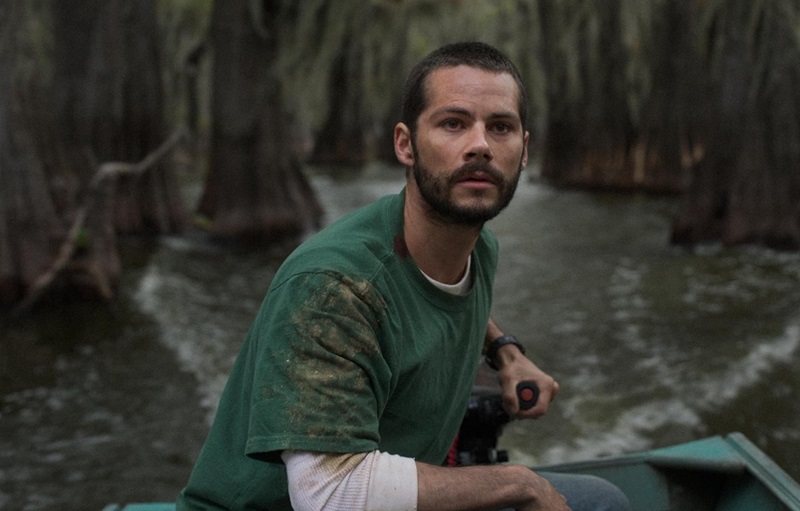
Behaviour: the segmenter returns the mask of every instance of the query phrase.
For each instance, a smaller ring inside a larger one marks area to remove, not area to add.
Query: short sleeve
[[[265,316],[259,318],[256,364],[246,453],[250,456],[273,458],[276,452],[286,449],[337,452],[356,452],[376,450],[379,440],[379,410],[390,370],[382,354],[379,339],[385,315],[385,302],[369,282],[334,273],[304,273],[292,277],[271,290],[263,309]]]

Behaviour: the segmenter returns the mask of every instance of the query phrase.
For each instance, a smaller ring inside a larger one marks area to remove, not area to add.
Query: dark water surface
[[[746,434],[797,479],[800,475],[800,373],[794,369],[800,361],[800,256],[755,249],[727,250],[711,247],[689,253],[668,246],[669,225],[677,204],[674,199],[559,191],[524,180],[511,207],[491,224],[501,243],[501,261],[496,283],[495,317],[504,329],[522,339],[535,361],[559,380],[563,389],[547,418],[509,424],[500,442],[515,462],[542,464],[598,457],[736,431]],[[0,510],[99,510],[108,502],[172,500],[184,482],[204,438],[229,369],[278,264],[291,249],[291,244],[254,252],[225,250],[190,238],[168,238],[149,252],[134,244],[125,245],[129,263],[123,296],[115,310],[83,305],[38,312],[33,318],[0,324]],[[336,179],[320,175],[313,177],[330,219],[402,187],[402,170],[377,168]]]

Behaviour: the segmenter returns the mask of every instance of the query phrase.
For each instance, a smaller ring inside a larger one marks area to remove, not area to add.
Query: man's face
[[[437,69],[428,76],[426,89],[428,104],[419,117],[412,145],[414,178],[421,195],[428,206],[440,219],[450,223],[466,225],[481,225],[495,216],[508,205],[515,192],[522,168],[527,162],[527,147],[528,135],[523,129],[518,112],[518,89],[511,74],[495,73],[465,66]]]

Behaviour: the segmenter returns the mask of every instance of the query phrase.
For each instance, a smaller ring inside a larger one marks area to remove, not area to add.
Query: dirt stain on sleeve
[[[310,437],[375,437],[377,433],[377,409],[369,367],[376,356],[380,356],[379,334],[385,313],[386,303],[369,281],[341,275],[316,274],[306,277],[315,282],[309,286],[299,286],[300,290],[307,289],[300,305],[287,320],[291,338],[285,369],[291,392],[283,398],[286,407],[284,411],[293,429],[304,431]],[[276,389],[264,389],[265,393],[274,393]]]

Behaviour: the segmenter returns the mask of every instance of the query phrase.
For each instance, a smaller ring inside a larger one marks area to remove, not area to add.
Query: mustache
[[[491,180],[497,184],[503,183],[504,179],[503,174],[489,163],[483,160],[475,160],[466,163],[457,169],[449,178],[450,183],[455,183],[467,178],[471,175],[479,172],[487,175]]]

